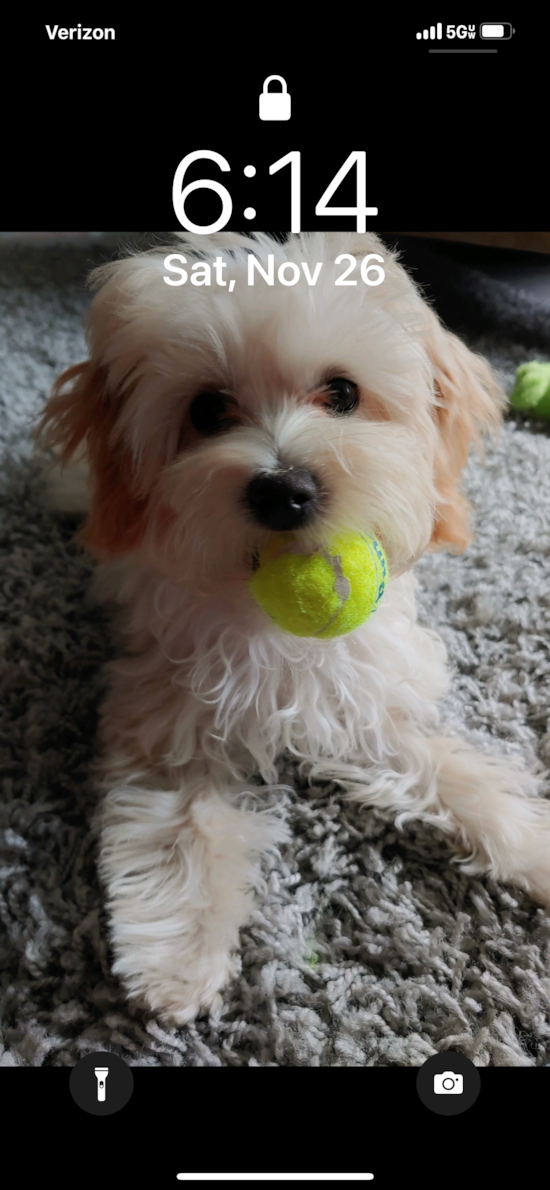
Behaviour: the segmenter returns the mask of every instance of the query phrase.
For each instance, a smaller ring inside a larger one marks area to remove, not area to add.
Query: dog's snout
[[[305,523],[306,519],[314,512],[318,502],[319,490],[315,479],[307,470],[298,468],[271,474],[260,474],[252,479],[246,490],[246,502],[256,521],[263,526],[276,531],[291,530]]]

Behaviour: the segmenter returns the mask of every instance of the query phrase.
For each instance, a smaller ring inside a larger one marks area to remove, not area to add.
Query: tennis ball
[[[515,385],[510,398],[511,404],[516,408],[520,409],[534,417],[546,419],[550,418],[550,364],[533,361],[520,366],[517,370]]]
[[[249,581],[249,589],[259,605],[284,631],[300,637],[331,638],[351,632],[364,623],[376,608],[384,592],[388,575],[388,565],[383,547],[376,538],[360,533],[342,533],[335,536],[328,546],[307,555],[299,551],[291,533],[274,534],[268,546],[260,553],[259,566]]]

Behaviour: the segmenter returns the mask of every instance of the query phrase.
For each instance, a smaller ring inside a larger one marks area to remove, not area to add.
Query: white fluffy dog
[[[279,813],[261,810],[257,776],[277,790],[277,759],[287,752],[311,778],[336,781],[349,798],[396,811],[398,825],[417,817],[450,833],[464,871],[515,883],[543,902],[550,900],[550,804],[540,797],[539,779],[508,759],[489,757],[441,729],[436,703],[448,688],[444,646],[435,633],[416,624],[414,562],[426,551],[445,547],[461,552],[470,539],[468,507],[458,487],[472,438],[498,427],[504,396],[486,364],[444,329],[400,264],[375,236],[343,233],[294,235],[286,242],[226,233],[210,237],[177,237],[175,245],[123,259],[97,270],[88,330],[90,358],[61,375],[42,419],[42,433],[67,461],[85,445],[91,481],[91,502],[81,539],[98,559],[99,597],[118,606],[124,657],[114,663],[101,723],[100,871],[107,890],[116,972],[132,995],[167,1020],[181,1025],[203,1009],[220,1010],[220,992],[238,970],[239,927],[248,919],[259,853],[288,837]],[[332,640],[297,638],[284,633],[253,601],[247,585],[259,552],[279,529],[294,529],[307,549],[325,545],[338,530],[363,530],[381,538],[389,558],[390,580],[377,612],[358,631]],[[323,265],[316,284],[246,284],[249,253],[267,270],[269,259]],[[166,252],[184,253],[188,264],[223,259],[225,284],[168,286]],[[373,251],[385,259],[383,284],[335,285],[345,266],[334,262],[342,252],[362,258]]]

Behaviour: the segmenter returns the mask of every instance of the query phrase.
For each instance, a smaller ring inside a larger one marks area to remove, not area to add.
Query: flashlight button
[[[85,1055],[72,1069],[69,1081],[69,1090],[73,1100],[78,1107],[88,1114],[99,1116],[114,1114],[124,1108],[132,1097],[134,1086],[134,1079],[132,1071],[128,1064],[117,1055],[103,1051]]]

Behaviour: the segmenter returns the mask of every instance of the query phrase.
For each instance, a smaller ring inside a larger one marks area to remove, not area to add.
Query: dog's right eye
[[[358,392],[357,385],[352,381],[342,378],[333,378],[327,385],[329,397],[328,406],[331,412],[335,414],[343,414],[352,413],[356,408],[358,404]]]
[[[205,392],[198,395],[193,401],[190,407],[190,419],[193,426],[198,433],[207,436],[216,434],[233,424],[233,420],[229,413],[229,408],[232,403],[230,398],[222,394],[214,392]]]

